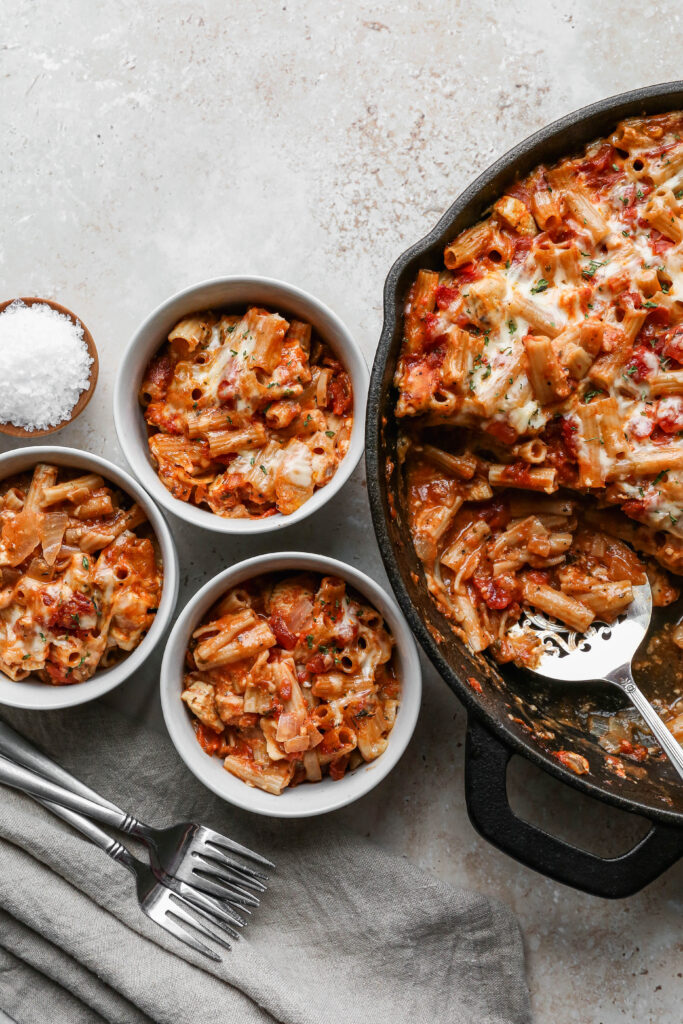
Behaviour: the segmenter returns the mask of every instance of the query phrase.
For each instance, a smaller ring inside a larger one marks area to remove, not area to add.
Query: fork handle
[[[104,807],[123,813],[115,805],[82,783],[4,722],[0,721],[0,754],[64,788],[82,796]]]
[[[683,778],[683,749],[676,739],[659,716],[651,704],[632,679],[629,672],[627,677],[619,679],[614,679],[639,712],[681,778]]]
[[[35,797],[38,802],[53,814],[66,822],[117,862],[122,864],[135,875],[135,859],[128,849],[101,829],[90,819],[74,811],[54,803]]]
[[[108,808],[48,780],[25,767],[17,764],[3,756],[0,756],[0,782],[19,790],[37,799],[58,804],[63,807],[117,829],[123,829],[127,823],[128,816],[116,807]]]

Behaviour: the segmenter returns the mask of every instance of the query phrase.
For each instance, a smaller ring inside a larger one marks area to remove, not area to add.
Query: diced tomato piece
[[[445,334],[441,327],[441,322],[438,314],[432,313],[428,313],[424,318],[425,335],[423,345],[423,351],[428,352],[435,348],[445,340]]]
[[[566,417],[562,417],[560,421],[561,438],[567,453],[571,455],[573,459],[576,459],[578,454],[577,441],[578,424],[574,421]]]
[[[577,166],[578,170],[585,175],[586,184],[593,187],[601,187],[612,184],[622,175],[623,171],[619,169],[617,164],[618,154],[612,145],[606,142],[589,158]],[[616,165],[618,170],[613,170]]]
[[[683,365],[683,326],[676,326],[662,336],[662,353],[665,358],[671,359]]]
[[[222,736],[211,729],[198,720],[194,719],[193,723],[195,730],[197,739],[204,750],[207,754],[212,755],[218,752],[223,744],[223,740]]]
[[[473,262],[469,262],[456,269],[454,273],[457,278],[462,279],[467,282],[471,282],[480,276],[481,272],[477,264]]]
[[[650,237],[650,245],[654,254],[658,255],[662,254],[674,246],[674,241],[665,235],[653,228],[651,228]]]
[[[144,414],[146,422],[150,425],[159,427],[162,431],[168,434],[180,435],[184,433],[183,426],[183,419],[182,414],[174,413],[164,400],[157,402],[151,402],[147,407]]]
[[[473,576],[473,583],[483,600],[490,609],[499,610],[505,609],[514,602],[519,600],[521,593],[517,580],[511,576],[504,573],[499,576],[491,577]]]
[[[514,444],[517,439],[518,435],[512,426],[504,422],[495,420],[486,426],[486,432],[504,444]]]
[[[437,307],[441,310],[448,309],[457,298],[459,293],[456,289],[443,285],[438,285],[435,295]]]
[[[671,435],[683,430],[683,398],[679,396],[671,396],[659,401],[656,407],[655,416],[657,424],[664,433]]]
[[[648,755],[648,751],[646,747],[640,744],[634,744],[630,741],[625,739],[620,742],[619,751],[621,754],[639,762],[644,761]]]
[[[477,518],[482,519],[488,523],[492,530],[498,529],[507,525],[510,518],[509,508],[506,501],[496,498],[492,498],[487,501],[477,505],[473,509]]]
[[[626,376],[630,377],[635,383],[640,383],[655,375],[658,367],[658,361],[652,350],[647,348],[643,345],[638,345],[633,351],[630,358],[623,371]]]
[[[642,299],[639,293],[626,290],[619,294],[616,299],[616,305],[623,310],[642,309]]]
[[[86,615],[90,616],[96,611],[92,599],[77,591],[72,596],[69,601],[57,606],[50,616],[49,624],[52,628],[56,627],[68,631],[80,629],[80,617]]]
[[[645,500],[635,499],[629,499],[622,504],[621,508],[624,513],[631,518],[639,520],[647,513],[647,506]]]
[[[516,263],[523,262],[527,257],[530,251],[533,239],[528,236],[521,236],[515,239],[513,253],[511,262]]]
[[[77,681],[72,670],[63,665],[54,663],[48,660],[45,664],[45,668],[53,683],[59,685],[66,685],[71,684]]]
[[[329,774],[332,779],[338,781],[343,777],[347,769],[349,759],[349,755],[345,755],[340,758],[338,758],[330,763]]]
[[[550,573],[544,570],[533,569],[528,571],[524,574],[528,580],[534,584],[543,586],[550,584]]]
[[[344,415],[351,409],[353,402],[352,390],[349,375],[344,371],[339,368],[334,374],[328,385],[328,405],[333,413],[340,416]]]
[[[291,681],[285,677],[280,683],[278,687],[278,694],[282,701],[290,701],[292,694],[292,688]]]
[[[288,627],[283,617],[279,612],[275,612],[270,618],[269,623],[279,645],[287,651],[293,650],[296,646],[299,638]]]
[[[522,460],[518,460],[508,465],[506,465],[502,473],[502,479],[511,484],[519,486],[523,486],[529,483],[530,479],[530,467],[528,463]]]
[[[309,674],[318,674],[329,671],[335,662],[332,656],[328,654],[317,653],[307,662],[306,667]]]

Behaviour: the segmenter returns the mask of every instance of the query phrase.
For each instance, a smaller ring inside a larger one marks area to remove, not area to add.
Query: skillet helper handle
[[[118,810],[115,805],[92,790],[73,776],[4,722],[0,721],[0,754],[12,761],[29,769],[46,779],[92,801],[112,810]]]
[[[513,752],[481,723],[470,715],[467,735],[465,784],[468,813],[473,826],[487,841],[528,867],[552,879],[594,895],[606,898],[623,898],[638,892],[683,856],[683,830],[653,822],[648,834],[625,854],[614,858],[603,858],[580,849],[516,816],[508,802],[506,783],[507,768]]]

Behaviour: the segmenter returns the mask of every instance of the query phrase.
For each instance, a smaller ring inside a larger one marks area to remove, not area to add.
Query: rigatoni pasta
[[[154,621],[161,596],[163,571],[156,543],[143,509],[97,474],[83,475],[48,464],[37,464],[32,472],[5,479],[0,486],[0,672],[19,682],[31,677],[56,685],[79,683],[91,678],[98,668],[108,667],[138,646]]]
[[[596,140],[581,154],[535,170],[494,203],[487,217],[445,246],[443,271],[421,271],[405,305],[405,336],[395,374],[411,530],[432,594],[476,651],[490,647],[501,660],[530,661],[534,637],[509,638],[523,608],[533,607],[580,631],[596,618],[609,620],[629,605],[631,589],[646,569],[622,540],[676,574],[683,569],[683,112],[622,121],[609,138]],[[678,592],[672,587],[658,589],[655,600],[671,600]],[[598,548],[586,552],[595,525]],[[538,492],[520,502],[520,491]]]
[[[221,517],[258,519],[278,513],[291,514],[331,480],[348,449],[353,422],[353,394],[349,373],[308,324],[253,305],[242,315],[207,310],[185,318],[171,330],[168,340],[147,367],[139,393],[149,431],[149,449],[160,479],[175,498],[208,508]]]
[[[318,782],[325,775],[338,780],[349,770],[380,757],[387,745],[400,702],[400,683],[395,668],[394,641],[380,614],[338,578],[307,573],[266,575],[232,588],[216,603],[193,634],[188,651],[182,698],[191,713],[198,741],[207,753],[222,757],[225,769],[246,783],[276,795],[299,782]]]

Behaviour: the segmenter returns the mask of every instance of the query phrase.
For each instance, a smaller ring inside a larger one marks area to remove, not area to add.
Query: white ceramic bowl
[[[51,710],[75,706],[99,698],[115,688],[139,668],[159,641],[171,619],[176,604],[178,589],[178,562],[174,541],[163,516],[141,487],[125,472],[107,460],[76,449],[52,446],[41,446],[14,450],[0,455],[0,480],[28,470],[41,461],[65,467],[97,473],[127,493],[144,509],[157,539],[163,563],[164,576],[161,601],[153,625],[138,647],[127,655],[115,666],[96,672],[91,679],[81,683],[68,685],[50,685],[39,680],[13,681],[0,672],[0,704],[14,707],[37,710]]]
[[[160,305],[139,327],[125,351],[117,373],[114,397],[114,419],[119,442],[132,471],[157,502],[179,517],[194,525],[225,534],[257,534],[279,529],[297,523],[319,509],[337,493],[354,470],[364,450],[364,420],[369,377],[367,367],[361,351],[342,321],[327,307],[309,294],[287,283],[262,277],[226,277],[203,282],[181,291]],[[285,315],[290,314],[310,323],[337,356],[350,374],[354,395],[354,422],[348,451],[330,482],[316,491],[310,499],[290,515],[277,514],[258,520],[225,518],[172,496],[158,477],[149,452],[147,427],[137,398],[144,371],[149,361],[167,339],[168,333],[179,319],[198,310],[226,307],[240,308],[254,303],[266,306]]]
[[[322,814],[342,807],[365,795],[386,777],[402,756],[412,736],[419,712],[422,686],[419,658],[412,634],[395,600],[365,574],[340,561],[308,553],[294,552],[263,555],[245,560],[224,571],[205,584],[189,602],[177,620],[167,643],[161,671],[161,699],[164,718],[173,743],[188,767],[201,782],[220,797],[241,808],[271,817],[300,818]],[[375,607],[381,612],[396,642],[396,665],[402,686],[401,702],[387,748],[375,761],[360,766],[336,782],[325,775],[319,783],[304,783],[277,796],[249,786],[225,770],[221,759],[204,752],[197,740],[191,722],[191,716],[181,699],[186,650],[192,633],[208,610],[227,590],[243,581],[265,573],[283,570],[309,571],[338,576],[346,580]]]

